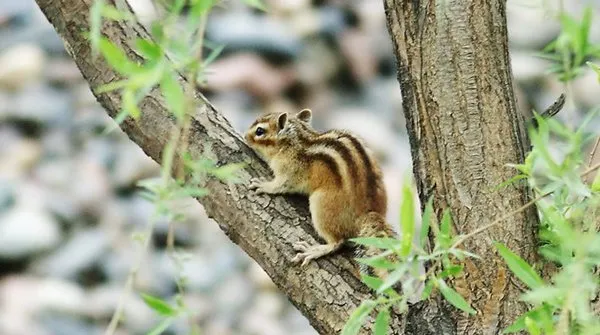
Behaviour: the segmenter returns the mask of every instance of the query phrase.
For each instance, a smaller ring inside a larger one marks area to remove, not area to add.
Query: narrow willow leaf
[[[384,258],[383,258],[375,256],[374,257],[364,258],[356,258],[356,261],[362,264],[364,264],[374,268],[377,268],[391,270],[396,268],[397,266],[398,265]]]
[[[442,278],[446,278],[450,276],[455,276],[461,273],[463,269],[463,266],[461,265],[451,265],[443,270],[440,274],[439,277]]]
[[[123,91],[122,98],[122,105],[124,110],[133,118],[137,120],[140,117],[141,113],[138,107],[137,106],[137,102],[134,95],[134,91],[130,90],[127,89]]]
[[[229,181],[234,182],[240,180],[238,175],[241,170],[247,165],[243,163],[231,163],[226,165],[219,167],[210,172],[214,176],[218,178],[223,181]]]
[[[586,64],[596,73],[598,82],[600,83],[600,66],[596,64],[591,62],[587,62]]]
[[[263,11],[267,11],[267,9],[265,5],[262,0],[243,0],[244,3],[249,6],[259,9]]]
[[[215,0],[193,0],[190,12],[190,15],[194,17],[199,17],[204,14],[211,9],[215,2]]]
[[[95,0],[92,5],[90,9],[90,29],[89,38],[92,49],[92,53],[93,57],[97,56],[97,53],[99,49],[100,40],[101,36],[102,14],[102,10],[105,5],[104,0]]]
[[[203,67],[205,67],[212,63],[221,53],[225,47],[224,43],[223,45],[219,45],[213,49],[203,62]]]
[[[545,307],[541,306],[527,312],[523,314],[519,317],[509,326],[502,332],[505,334],[518,332],[526,329],[527,327],[525,323],[525,319],[528,318],[536,319],[541,310]]]
[[[364,274],[361,274],[361,281],[366,284],[369,288],[376,291],[383,283],[383,280],[379,278]]]
[[[382,309],[378,314],[375,321],[375,329],[374,334],[377,335],[387,335],[388,333],[389,324],[390,316],[389,310],[386,308],[387,309]]]
[[[164,319],[151,330],[146,334],[148,335],[159,335],[163,333],[173,322],[174,320],[171,318],[168,318]]]
[[[163,55],[161,47],[156,44],[152,41],[145,39],[139,38],[135,40],[136,50],[146,59],[150,61],[155,61],[162,57]]]
[[[364,300],[359,307],[354,310],[349,319],[344,326],[342,330],[341,335],[356,335],[359,331],[365,320],[371,312],[376,306],[377,302],[370,300]]]
[[[177,119],[182,120],[185,115],[185,97],[181,86],[172,73],[165,73],[160,83],[160,88],[163,95],[169,107],[171,112]]]
[[[395,269],[388,275],[384,281],[384,282],[377,290],[378,293],[382,293],[396,284],[401,279],[403,275],[405,275],[408,270],[408,267],[409,263],[403,263],[403,264]]]
[[[424,249],[427,243],[430,226],[430,221],[433,216],[433,208],[432,203],[433,201],[433,197],[430,197],[425,207],[424,213],[423,213],[420,233],[419,242],[419,246]]]
[[[349,239],[353,242],[361,245],[378,248],[380,249],[393,250],[397,249],[400,245],[400,241],[398,239],[390,238],[366,237],[360,237],[356,238]]]
[[[444,298],[450,303],[457,308],[470,314],[476,314],[476,312],[464,299],[460,294],[446,284],[444,280],[438,278],[438,286]]]
[[[102,16],[111,20],[118,21],[120,20],[135,21],[135,16],[128,12],[119,10],[113,6],[109,5],[105,5],[102,9]]]
[[[542,287],[544,285],[544,281],[541,278],[530,265],[517,255],[501,243],[497,242],[496,241],[495,245],[501,255],[507,264],[510,270],[524,283],[531,289]]]
[[[428,299],[431,294],[432,293],[435,281],[431,280],[428,280],[426,283],[421,296],[421,299],[424,300]]]
[[[122,50],[109,40],[107,38],[101,37],[99,40],[99,49],[108,64],[121,75],[128,75],[133,74],[139,70],[139,66],[128,58]]]
[[[168,303],[161,299],[147,294],[141,294],[143,300],[146,304],[148,306],[155,311],[161,315],[168,316],[173,316],[177,314],[177,310]]]
[[[401,216],[400,220],[402,229],[402,239],[400,251],[400,256],[405,257],[409,255],[412,248],[412,242],[414,234],[415,226],[414,201],[413,193],[411,188],[411,184],[407,181],[405,181],[403,186],[402,195],[402,202],[400,214]]]

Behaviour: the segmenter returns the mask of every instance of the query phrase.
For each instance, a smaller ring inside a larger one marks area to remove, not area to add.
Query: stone
[[[23,207],[16,207],[0,216],[0,258],[16,260],[28,257],[40,252],[48,250],[54,247],[60,242],[61,234],[58,223],[48,214],[40,210]]]
[[[66,279],[75,280],[77,275],[82,271],[90,268],[94,263],[99,261],[109,248],[109,243],[106,232],[98,228],[92,228],[92,229],[81,231],[74,233],[72,237],[57,250],[51,254],[37,261],[32,268],[36,273],[53,277],[58,277]]]
[[[14,96],[12,104],[13,108],[9,112],[8,118],[23,120],[29,120],[43,124],[46,126],[50,126],[54,124],[69,124],[73,115],[71,97],[67,92],[49,87],[40,83],[36,83],[23,88]]]
[[[6,50],[0,53],[0,87],[5,87],[13,89],[17,89],[21,88],[27,84],[36,80],[41,76],[46,62],[44,51],[36,45],[27,43],[13,46]]]

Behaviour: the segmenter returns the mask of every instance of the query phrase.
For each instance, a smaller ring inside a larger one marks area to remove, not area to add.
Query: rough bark
[[[388,22],[399,64],[399,73],[414,160],[414,169],[422,201],[432,194],[437,208],[450,208],[456,220],[456,230],[466,233],[526,202],[526,191],[513,188],[494,193],[493,187],[511,176],[512,172],[503,164],[521,161],[527,144],[521,128],[522,121],[515,108],[506,41],[506,26],[503,2],[473,3],[454,1],[430,2],[385,0]],[[355,276],[353,266],[346,256],[340,254],[318,260],[303,269],[289,262],[295,253],[290,245],[299,240],[314,242],[316,234],[311,227],[305,199],[286,197],[256,196],[249,192],[245,184],[225,184],[216,180],[209,180],[210,195],[200,199],[207,212],[228,236],[263,267],[276,284],[321,334],[338,334],[354,308],[371,295]],[[535,221],[531,213],[524,213],[466,243],[469,249],[483,256],[483,260],[466,264],[466,278],[455,282],[459,289],[480,313],[469,320],[436,298],[412,306],[406,315],[392,315],[392,334],[495,334],[523,309],[517,302],[518,291],[509,281],[509,275],[491,246],[491,240],[499,240],[528,255],[533,238],[531,226]],[[74,59],[100,103],[113,118],[120,109],[119,93],[97,93],[95,88],[120,78],[101,58],[93,58],[83,32],[89,31],[88,14],[92,0],[35,0],[63,39],[67,50]],[[249,162],[241,177],[245,179],[269,174],[267,168],[243,142],[225,119],[199,92],[195,92],[197,111],[192,121],[188,151],[195,157],[206,155],[221,163]],[[142,118],[136,122],[128,119],[121,126],[130,138],[158,162],[174,124],[158,91],[153,91],[141,102]],[[146,37],[147,33],[141,25],[133,23],[104,23],[102,33],[125,50],[130,57],[138,57],[129,43],[139,36]]]
[[[364,299],[373,298],[365,286],[356,278],[354,268],[347,255],[337,255],[314,262],[304,268],[294,265],[290,261],[295,254],[292,248],[293,243],[300,240],[316,243],[316,234],[311,226],[306,199],[277,196],[258,196],[248,191],[246,184],[229,185],[216,180],[209,180],[208,185],[211,194],[202,198],[201,202],[209,216],[214,219],[231,240],[237,244],[267,272],[277,286],[308,319],[313,327],[322,334],[338,334],[351,313]],[[99,57],[92,57],[90,46],[83,33],[89,31],[89,10],[93,0],[37,0],[38,5],[63,39],[66,49],[73,58],[100,103],[113,118],[120,110],[120,98],[117,92],[99,94],[95,92],[97,87],[119,79],[118,74]],[[195,92],[197,111],[192,121],[188,150],[193,157],[208,156],[221,163],[249,162],[242,175],[243,179],[268,176],[268,169],[247,146],[226,120],[200,93]],[[121,126],[125,133],[153,159],[160,162],[162,151],[175,125],[159,92],[155,89],[141,103],[142,117],[136,122],[128,118]],[[131,58],[138,57],[130,45],[136,36],[146,37],[147,33],[141,25],[133,23],[105,23],[102,28],[102,34],[124,49]],[[395,316],[393,323],[396,334],[401,332],[401,316]]]
[[[398,63],[398,77],[403,95],[404,112],[410,137],[415,174],[422,204],[432,195],[435,209],[450,209],[454,220],[454,228],[459,233],[468,233],[526,204],[528,194],[524,188],[510,187],[497,191],[495,187],[515,174],[515,170],[505,167],[507,163],[521,162],[529,145],[523,127],[522,115],[516,109],[508,51],[505,0],[465,1],[425,1],[385,0],[386,16]],[[492,241],[501,241],[528,259],[534,255],[534,225],[537,219],[532,209],[519,214],[467,241],[463,247],[481,256],[480,260],[471,259],[465,263],[465,275],[454,282],[456,288],[479,313],[472,318],[453,311],[453,326],[456,334],[497,334],[526,309],[518,302],[519,290],[511,281],[511,275],[500,257],[494,250]]]

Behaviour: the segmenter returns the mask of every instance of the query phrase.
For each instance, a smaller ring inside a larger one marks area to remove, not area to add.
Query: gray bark
[[[503,164],[521,161],[527,146],[521,119],[515,107],[507,49],[504,1],[468,4],[462,1],[423,2],[417,1],[385,0],[388,24],[395,47],[414,162],[414,170],[422,201],[433,195],[436,209],[450,208],[456,220],[455,227],[458,232],[468,232],[525,203],[527,195],[525,190],[510,188],[498,193],[491,189],[514,173]],[[248,191],[246,184],[225,184],[214,179],[207,183],[211,193],[200,200],[207,212],[228,236],[263,267],[276,284],[321,334],[338,334],[351,313],[362,300],[373,297],[356,277],[355,269],[347,253],[329,256],[302,268],[289,262],[294,255],[292,244],[300,239],[315,243],[316,234],[311,226],[305,198],[257,196]],[[439,300],[439,296],[412,306],[406,315],[392,314],[392,334],[496,334],[524,309],[517,301],[518,291],[509,281],[510,276],[491,246],[491,240],[500,240],[529,258],[533,250],[533,212],[527,211],[467,242],[466,248],[483,256],[483,260],[466,262],[466,276],[456,281],[457,288],[480,313],[469,320]],[[66,47],[101,104],[113,118],[120,109],[119,93],[97,93],[95,88],[120,78],[102,59],[92,57],[90,46],[81,32],[89,31],[89,10],[92,0],[35,0],[63,39]],[[223,116],[198,92],[188,92],[194,94],[197,107],[188,139],[188,150],[194,158],[210,152],[210,158],[222,163],[247,162],[242,178],[268,176],[268,169],[245,144]],[[142,118],[136,122],[128,118],[120,127],[151,157],[159,162],[165,145],[175,125],[159,92],[153,91],[141,102]],[[103,34],[126,51],[131,58],[137,57],[130,44],[136,36],[148,37],[142,25],[131,23],[105,23],[102,28]]]

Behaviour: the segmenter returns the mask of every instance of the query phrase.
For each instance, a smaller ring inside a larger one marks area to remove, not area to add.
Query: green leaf
[[[384,282],[377,290],[378,293],[382,293],[396,284],[402,277],[407,272],[409,263],[407,262],[394,269],[385,279]]]
[[[93,56],[95,57],[100,47],[101,30],[102,20],[102,10],[105,5],[104,0],[95,0],[92,5],[90,9],[90,29],[89,38],[92,49]]]
[[[396,269],[397,265],[396,263],[391,262],[383,257],[375,256],[367,258],[356,258],[356,261],[362,264],[364,264],[374,268],[386,269],[389,270]]]
[[[148,335],[159,335],[163,333],[173,322],[174,320],[171,318],[168,318],[164,319],[151,330],[146,334]]]
[[[596,73],[598,82],[600,83],[600,66],[596,64],[591,62],[587,62],[586,64]]]
[[[120,74],[124,75],[128,75],[133,74],[138,71],[140,67],[129,59],[122,50],[105,37],[101,37],[99,40],[99,49],[105,59],[110,66],[116,71]]]
[[[102,7],[102,16],[111,20],[118,21],[120,20],[135,21],[135,16],[128,12],[124,11],[122,11],[110,5],[106,5]]]
[[[171,111],[175,117],[179,120],[183,120],[185,113],[185,97],[181,86],[172,73],[165,73],[161,80],[160,85],[161,91]]]
[[[214,176],[222,181],[226,182],[230,181],[231,182],[239,182],[239,172],[247,165],[244,163],[230,163],[223,166],[217,168],[209,172]]]
[[[383,283],[383,280],[379,278],[364,274],[361,274],[361,281],[366,284],[369,288],[376,291]]]
[[[461,273],[463,269],[463,266],[461,265],[452,265],[448,267],[444,269],[445,270],[441,272],[439,276],[441,278],[446,278],[450,276],[455,276]]]
[[[545,307],[544,306],[540,306],[527,312],[523,314],[519,317],[509,326],[502,332],[505,334],[518,332],[526,329],[527,327],[525,323],[525,318],[537,319],[540,312],[542,312]]]
[[[267,10],[266,6],[265,5],[262,0],[243,0],[243,2],[247,5],[261,10],[266,12]]]
[[[412,242],[414,234],[415,226],[414,204],[414,200],[413,193],[411,188],[411,184],[407,181],[405,181],[403,186],[402,195],[402,202],[400,214],[401,218],[400,219],[402,230],[402,239],[400,251],[400,256],[405,257],[409,255],[412,248]]]
[[[163,57],[163,54],[160,46],[149,40],[140,38],[137,38],[135,42],[136,49],[144,58],[148,60],[153,61],[157,60]]]
[[[497,242],[496,241],[495,245],[498,250],[500,254],[504,259],[511,271],[523,282],[530,288],[538,288],[543,286],[544,282],[541,278],[533,269],[530,265],[517,255],[501,243]]]
[[[527,330],[528,331],[530,335],[541,335],[541,331],[539,327],[540,326],[537,326],[536,322],[529,317],[527,317],[524,319]]]
[[[427,243],[430,226],[430,220],[432,220],[433,214],[433,207],[432,205],[433,197],[430,197],[425,207],[424,214],[423,212],[420,234],[419,241],[420,245],[419,246],[424,249]]]
[[[428,280],[425,284],[421,297],[422,300],[424,300],[428,299],[431,294],[432,293],[435,281],[431,280]]]
[[[161,299],[147,294],[141,294],[142,298],[146,304],[148,306],[159,314],[165,316],[173,316],[177,314],[177,310],[168,303]]]
[[[205,67],[212,63],[221,53],[223,50],[225,46],[224,44],[220,45],[219,45],[213,49],[203,62],[203,66]]]
[[[459,309],[473,315],[477,313],[464,299],[460,294],[453,289],[447,285],[443,279],[438,279],[438,284],[440,291],[445,299],[454,306]]]
[[[436,244],[440,247],[444,249],[448,248],[452,245],[451,232],[451,227],[452,221],[450,212],[447,208],[444,212],[440,226],[440,233],[436,237]]]
[[[378,314],[375,321],[375,329],[374,334],[377,335],[388,335],[388,331],[390,316],[388,308],[381,310]]]
[[[211,9],[215,2],[215,0],[193,0],[192,3],[190,11],[190,15],[194,17],[198,17],[204,14]]]
[[[341,335],[355,335],[359,332],[361,327],[365,320],[378,303],[372,300],[364,300],[359,307],[354,310],[349,319],[344,326],[342,330]]]
[[[378,248],[380,249],[393,250],[397,249],[400,245],[400,241],[398,239],[381,237],[382,238],[376,237],[359,237],[350,239],[350,241],[361,245]]]
[[[594,192],[599,192],[600,190],[600,168],[596,173],[596,174],[591,186],[591,190]]]
[[[137,106],[137,102],[134,95],[134,91],[130,90],[127,89],[123,91],[122,98],[122,106],[124,111],[133,118],[137,120],[140,117],[141,113]]]

